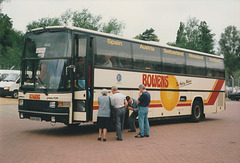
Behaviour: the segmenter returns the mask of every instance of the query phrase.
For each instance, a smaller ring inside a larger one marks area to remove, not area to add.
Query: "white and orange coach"
[[[38,121],[61,122],[67,125],[77,125],[84,122],[96,122],[97,118],[98,106],[97,100],[103,87],[110,91],[111,86],[116,85],[123,94],[136,98],[138,97],[138,86],[143,83],[151,95],[151,102],[149,106],[149,119],[157,119],[167,117],[190,116],[195,123],[204,118],[206,113],[216,113],[225,109],[225,73],[223,57],[215,55],[169,46],[163,46],[158,43],[124,38],[119,36],[73,27],[47,27],[32,30],[27,32],[25,36],[25,44],[22,59],[21,87],[19,93],[19,115],[21,119],[25,118]]]

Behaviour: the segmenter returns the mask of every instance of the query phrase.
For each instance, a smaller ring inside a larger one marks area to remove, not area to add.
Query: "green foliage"
[[[185,25],[183,22],[180,22],[180,26],[177,32],[176,44],[181,47],[186,47],[186,41],[187,43],[186,38],[186,34],[184,33]]]
[[[14,67],[14,69],[20,69],[21,61],[21,57],[23,46],[24,38],[22,33],[13,29],[12,26],[12,22],[10,18],[6,15],[2,13],[0,13],[0,69],[10,69],[13,65]]]
[[[120,22],[116,19],[112,19],[107,23],[101,23],[102,17],[101,15],[94,15],[87,10],[89,9],[84,9],[81,11],[72,11],[71,9],[67,9],[58,19],[58,17],[54,18],[42,18],[36,21],[34,21],[28,24],[27,27],[28,30],[40,27],[53,26],[73,26],[92,30],[115,34],[117,35],[122,33],[122,31],[125,27],[125,24],[122,22]]]
[[[1,6],[4,1],[7,1],[5,0],[0,0],[0,13],[1,11],[2,6]]]
[[[225,66],[226,68],[227,74],[232,75],[235,71],[240,70],[240,31],[234,26],[228,26],[221,35],[221,37],[219,41],[220,51],[220,53],[224,55]]]
[[[236,86],[240,86],[240,69],[239,69],[235,71],[234,70],[233,74],[235,81],[236,82],[234,82]]]
[[[37,21],[34,21],[30,23],[27,25],[27,29],[30,30],[36,28],[51,26],[60,26],[62,25],[59,18],[42,18]]]
[[[125,28],[125,24],[122,22],[118,22],[118,20],[116,19],[111,19],[108,23],[104,23],[102,27],[102,31],[101,29],[102,32],[115,34],[118,35],[116,34],[121,34],[123,29]]]
[[[5,55],[7,50],[7,47],[12,46],[12,42],[10,38],[12,33],[12,22],[10,18],[6,15],[2,13],[0,13],[0,53],[3,55]]]
[[[146,29],[143,33],[138,35],[134,37],[136,39],[148,41],[154,41],[158,42],[159,40],[157,36],[157,35],[154,34],[154,32],[155,30],[151,28],[150,29]]]
[[[214,41],[213,37],[216,35],[212,33],[205,21],[201,21],[199,24],[199,20],[195,18],[190,18],[185,25],[183,22],[180,22],[180,24],[179,28],[177,32],[176,42],[174,43],[167,43],[170,45],[188,49],[214,54]]]
[[[77,11],[73,12],[72,20],[73,22],[73,26],[78,27],[84,28],[87,29],[96,30],[96,31],[100,30],[101,25],[100,20],[103,18],[99,15],[95,16],[88,11],[88,9],[84,9],[81,12]]]
[[[68,26],[72,24],[71,23],[73,12],[72,13],[71,9],[66,10],[60,17],[60,20],[64,26]]]
[[[199,35],[199,45],[202,52],[210,53],[214,54],[214,41],[213,36],[214,38],[215,34],[212,34],[210,29],[208,27],[206,22],[205,21],[201,21],[199,27],[200,34]]]

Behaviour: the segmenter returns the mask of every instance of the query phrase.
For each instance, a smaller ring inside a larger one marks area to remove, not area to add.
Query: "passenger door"
[[[76,35],[75,36],[75,72],[74,87],[73,108],[73,121],[77,121],[77,122],[81,121],[85,122],[91,120],[92,110],[92,104],[91,106],[92,100],[92,96],[91,77],[91,72],[92,67],[91,64],[91,60],[90,39],[88,35],[80,34]]]

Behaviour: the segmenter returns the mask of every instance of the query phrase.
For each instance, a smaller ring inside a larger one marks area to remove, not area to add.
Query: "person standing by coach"
[[[127,109],[131,110],[133,111],[129,118],[129,125],[131,130],[127,131],[130,132],[136,132],[136,127],[135,123],[136,119],[138,116],[139,105],[138,104],[138,100],[134,98],[129,98],[131,97],[127,96],[126,99],[128,103]]]
[[[134,137],[138,138],[149,137],[149,129],[148,112],[148,106],[150,103],[150,95],[146,90],[145,86],[141,84],[140,86],[139,84],[139,91],[140,89],[138,101],[139,105],[138,118],[139,126],[139,130],[140,130],[139,134]],[[145,130],[145,134],[144,132]]]
[[[113,107],[115,113],[116,129],[117,140],[122,141],[122,132],[124,125],[125,112],[125,108],[126,108],[128,104],[126,100],[126,96],[122,94],[119,92],[117,87],[115,86],[114,85],[111,89],[111,90],[113,94],[111,97],[111,104]]]

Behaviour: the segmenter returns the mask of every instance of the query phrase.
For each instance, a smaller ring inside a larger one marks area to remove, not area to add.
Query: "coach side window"
[[[211,57],[206,57],[206,62],[207,72],[207,76],[211,77],[215,77],[224,78],[225,76],[224,64],[223,59]]]
[[[125,68],[131,68],[131,44],[128,42],[121,40],[111,38],[103,37],[96,37],[96,49],[95,62],[96,66],[102,67]]]
[[[186,55],[186,60],[187,70],[187,74],[196,75],[200,75],[204,76],[206,75],[206,71],[205,58],[204,56],[191,53],[185,53]]]
[[[163,63],[163,71],[166,72],[178,73],[185,74],[186,72],[185,60],[185,56],[184,52],[174,50],[170,49],[163,48],[162,50],[161,48],[162,53]]]
[[[133,49],[133,68],[136,69],[154,71],[161,71],[162,69],[162,64],[161,60],[160,49],[156,47],[148,45],[142,44],[133,43],[132,45]]]

